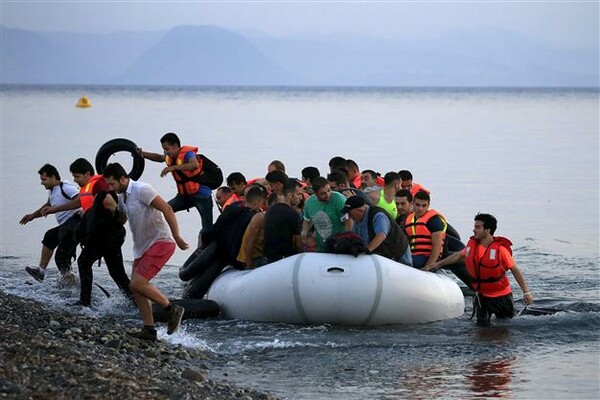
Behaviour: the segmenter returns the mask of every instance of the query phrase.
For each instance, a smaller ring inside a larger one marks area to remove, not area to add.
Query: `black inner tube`
[[[141,176],[144,170],[145,164],[145,159],[137,150],[137,145],[129,139],[121,138],[116,138],[109,141],[102,145],[98,151],[96,156],[95,163],[96,169],[98,174],[102,174],[107,164],[110,157],[115,153],[124,151],[130,153],[133,158],[133,165],[131,170],[128,174],[131,179],[138,180]]]

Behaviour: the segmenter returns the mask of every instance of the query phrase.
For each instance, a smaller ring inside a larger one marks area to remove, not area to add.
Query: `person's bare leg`
[[[168,298],[164,295],[144,277],[136,273],[134,273],[129,287],[133,293],[134,297],[142,318],[144,325],[153,325],[154,323],[152,311],[151,301],[157,304],[163,308],[166,308],[169,304]]]

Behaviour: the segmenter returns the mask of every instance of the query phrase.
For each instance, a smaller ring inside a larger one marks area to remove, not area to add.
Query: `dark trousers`
[[[124,241],[124,227],[123,232],[115,233],[116,237],[112,238],[113,240],[101,249],[88,246],[84,247],[77,260],[81,284],[80,301],[83,305],[89,306],[91,303],[91,296],[93,280],[93,266],[100,258],[104,258],[109,274],[113,280],[126,297],[132,299],[132,294],[129,288],[130,280],[125,271],[121,247]]]
[[[56,249],[55,256],[55,262],[59,271],[63,274],[68,271],[70,271],[71,262],[76,256],[76,248],[78,243],[74,236],[75,229],[81,219],[80,214],[75,214],[61,225],[47,231],[42,241],[45,246],[53,250]]]
[[[489,326],[491,323],[491,315],[495,315],[499,319],[508,319],[513,318],[515,313],[512,293],[503,296],[495,297],[487,297],[478,292],[474,299],[473,305],[477,320],[477,325],[482,326]]]
[[[213,216],[212,212],[213,204],[211,196],[204,197],[196,196],[184,196],[178,194],[167,203],[172,207],[174,212],[185,210],[194,207],[197,209],[201,217],[202,228],[207,228],[213,226]]]

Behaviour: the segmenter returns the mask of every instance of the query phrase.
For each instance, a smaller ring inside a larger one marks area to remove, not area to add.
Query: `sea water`
[[[203,349],[211,353],[211,377],[272,392],[281,397],[293,399],[494,398],[596,398],[600,397],[599,198],[599,97],[596,89],[378,89],[352,88],[190,88],[130,87],[8,87],[1,88],[0,290],[91,315],[117,314],[137,321],[137,311],[127,306],[103,267],[94,268],[95,280],[114,294],[109,300],[95,288],[93,310],[70,309],[67,304],[78,297],[78,289],[62,288],[56,284],[57,271],[52,261],[44,284],[37,283],[24,272],[24,266],[38,262],[42,234],[56,223],[52,216],[19,226],[20,217],[39,208],[47,198],[36,171],[46,162],[56,165],[64,179],[72,180],[67,166],[79,156],[94,162],[97,149],[111,138],[127,137],[146,150],[160,152],[159,138],[169,130],[177,133],[184,144],[195,145],[223,168],[225,175],[239,170],[248,178],[264,176],[268,163],[276,158],[284,162],[289,175],[298,177],[303,166],[316,166],[325,175],[329,158],[339,155],[355,160],[361,169],[373,169],[382,173],[409,168],[418,182],[432,191],[432,207],[440,211],[466,240],[471,233],[474,213],[492,212],[499,219],[498,235],[508,236],[514,243],[515,259],[525,275],[537,305],[565,310],[550,316],[521,316],[485,329],[475,327],[468,312],[460,318],[423,325],[343,328],[325,325],[301,326],[228,320],[186,321],[181,331],[170,337],[160,328],[161,339]],[[169,296],[180,297],[183,289],[176,272],[191,252],[177,251],[155,281]],[[160,178],[161,164],[147,161],[142,180],[153,185],[167,201],[175,193],[172,177]],[[193,247],[201,225],[196,210],[176,214],[184,236]],[[84,92],[93,104],[91,109],[77,109],[74,104]],[[132,261],[132,244],[128,237],[123,249],[128,270]],[[519,287],[513,282],[517,310],[523,308]],[[123,152],[112,159],[131,166],[131,158]]]

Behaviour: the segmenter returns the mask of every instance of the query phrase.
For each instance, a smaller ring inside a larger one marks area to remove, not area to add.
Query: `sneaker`
[[[39,282],[41,282],[44,280],[44,276],[46,276],[40,271],[39,267],[25,267],[26,271],[36,280]]]
[[[61,277],[59,282],[64,285],[67,286],[72,286],[77,284],[77,282],[75,274],[71,271],[66,271]]]
[[[157,341],[157,334],[156,330],[151,330],[145,327],[143,327],[140,331],[134,332],[127,332],[127,335],[134,338],[142,340],[151,341]]]
[[[167,334],[170,335],[174,333],[179,327],[185,310],[182,306],[171,304],[171,310],[168,314],[168,325]]]

